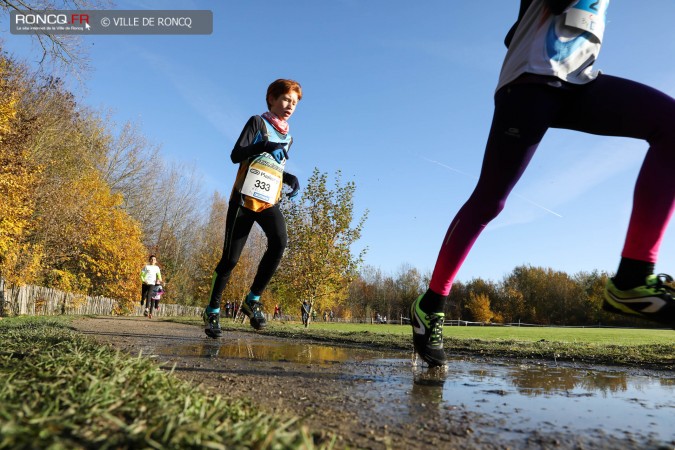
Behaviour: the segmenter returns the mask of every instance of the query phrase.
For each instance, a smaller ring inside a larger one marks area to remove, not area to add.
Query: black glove
[[[289,186],[293,190],[286,195],[290,199],[294,198],[298,194],[300,187],[297,177],[289,173],[285,172],[283,174],[283,183]]]

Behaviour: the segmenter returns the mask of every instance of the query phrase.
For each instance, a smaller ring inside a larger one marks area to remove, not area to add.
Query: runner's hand
[[[271,154],[274,158],[277,163],[281,163],[283,159],[288,159],[287,153],[284,147],[287,144],[283,143],[279,143],[267,142],[265,146],[267,152]]]
[[[294,175],[285,172],[283,175],[283,180],[284,184],[286,184],[291,188],[291,192],[286,195],[290,199],[294,198],[299,193],[300,185],[298,179]]]

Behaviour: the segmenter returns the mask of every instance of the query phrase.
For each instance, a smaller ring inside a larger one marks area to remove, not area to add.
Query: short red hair
[[[269,110],[271,106],[269,98],[276,99],[282,95],[292,92],[296,93],[298,97],[298,101],[302,99],[302,89],[300,84],[296,81],[288,79],[277,79],[268,86],[266,97],[266,102]]]

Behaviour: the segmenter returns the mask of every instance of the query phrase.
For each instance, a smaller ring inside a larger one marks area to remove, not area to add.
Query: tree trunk
[[[0,279],[0,317],[4,317],[5,315],[5,305],[4,284],[4,280],[1,276]]]

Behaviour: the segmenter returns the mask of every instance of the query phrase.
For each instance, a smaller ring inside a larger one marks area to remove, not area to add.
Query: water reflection
[[[675,412],[675,374],[655,376],[637,375],[617,369],[608,368],[593,370],[541,363],[519,364],[452,359],[445,368],[432,370],[409,361],[409,353],[389,352],[272,340],[267,338],[249,337],[238,339],[168,346],[150,349],[162,355],[191,356],[198,358],[213,358],[217,365],[219,359],[241,359],[283,362],[305,366],[298,373],[316,366],[328,367],[337,382],[349,383],[342,389],[351,396],[370,400],[369,407],[363,411],[364,419],[379,415],[391,421],[405,423],[414,418],[460,408],[468,413],[494,415],[496,423],[507,421],[509,427],[521,427],[542,430],[546,428],[579,432],[591,429],[617,435],[629,433],[654,436],[664,441],[675,440],[672,423]],[[222,365],[225,369],[229,366],[223,361]]]
[[[571,391],[587,391],[604,396],[633,389],[641,391],[657,384],[670,392],[675,389],[675,376],[655,378],[632,376],[622,371],[581,369],[542,364],[519,364],[515,365],[502,363],[485,364],[468,362],[460,359],[450,360],[446,368],[427,369],[415,372],[413,376],[413,386],[417,392],[425,386],[437,388],[444,385],[447,379],[460,380],[467,387],[492,385],[496,382],[501,385],[515,388],[520,395],[531,396],[538,396]],[[167,346],[153,349],[161,355],[168,355],[219,358],[238,358],[271,361],[285,361],[294,363],[328,365],[351,362],[394,360],[398,364],[402,363],[401,353],[390,353],[357,348],[349,348],[302,343],[294,344],[283,341],[276,342],[267,340],[239,339],[222,343],[206,341],[206,343]]]
[[[443,400],[443,388],[447,374],[447,369],[444,367],[437,367],[417,373],[413,372],[413,382],[410,397],[412,407],[417,407],[426,408],[430,405],[440,406]]]
[[[510,384],[518,388],[520,393],[524,395],[535,396],[542,395],[554,392],[579,390],[592,391],[603,394],[625,391],[628,389],[627,374],[619,372],[611,373],[560,367],[532,366],[520,366],[510,370],[508,375]]]
[[[373,359],[383,357],[381,352],[311,344],[289,344],[285,342],[274,342],[259,340],[240,339],[221,343],[214,342],[168,346],[155,349],[160,355],[191,356],[201,356],[227,358],[238,358],[271,361],[286,361],[295,363],[328,365],[355,360]]]

